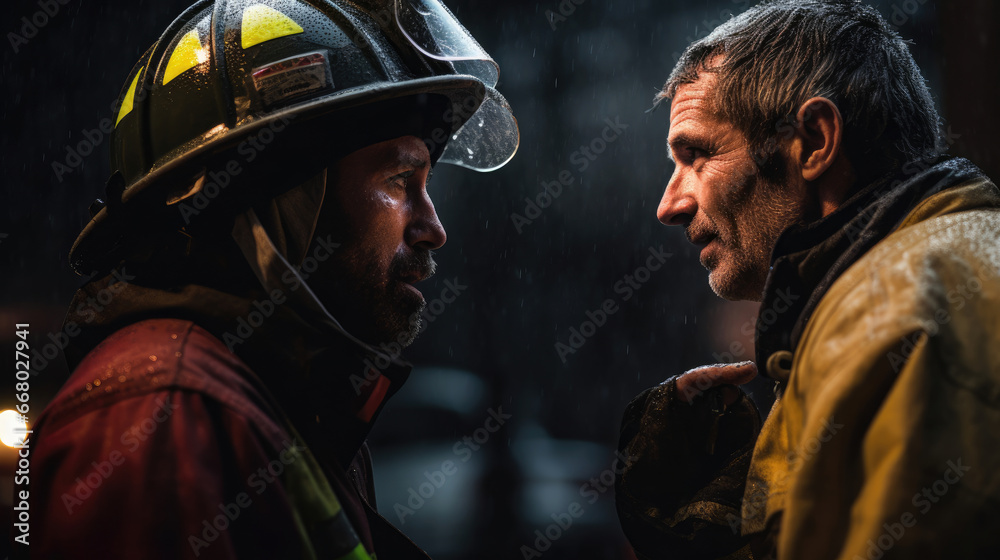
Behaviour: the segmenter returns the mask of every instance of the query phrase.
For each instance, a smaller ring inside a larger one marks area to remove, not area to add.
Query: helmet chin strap
[[[326,169],[320,174],[279,197],[269,201],[262,207],[252,208],[236,217],[232,233],[234,239],[261,285],[269,295],[276,289],[286,297],[286,305],[316,328],[325,331],[334,331],[354,339],[329,312],[288,259],[301,263],[312,241],[326,189]],[[267,215],[268,227],[264,225],[258,215],[258,209]],[[277,245],[272,239],[282,240]]]
[[[325,197],[327,170],[323,170],[291,189],[276,196],[254,204],[252,209],[280,255],[293,265],[301,267],[311,247]]]

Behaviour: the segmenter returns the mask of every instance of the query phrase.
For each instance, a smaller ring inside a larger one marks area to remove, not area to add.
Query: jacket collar
[[[267,394],[274,395],[276,403],[319,456],[334,459],[346,467],[362,445],[384,404],[405,383],[412,365],[339,331],[320,330],[285,304],[275,301],[259,290],[238,288],[247,271],[230,270],[211,280],[199,277],[180,285],[164,281],[161,266],[145,271],[141,262],[125,266],[104,277],[89,281],[76,293],[65,322],[81,332],[65,350],[71,371],[94,346],[121,328],[149,318],[174,318],[192,321],[217,337],[255,373]],[[98,309],[87,301],[107,301],[109,292],[114,295]]]
[[[969,161],[959,158],[945,158],[930,164],[917,161],[863,188],[833,213],[812,223],[791,226],[783,232],[776,243],[756,325],[755,340],[757,361],[767,365],[760,370],[781,383],[787,380],[790,373],[792,354],[813,312],[832,284],[870,249],[896,229],[939,214],[967,209],[981,205],[983,197],[967,199],[957,195],[955,187],[977,180],[986,181],[984,174]],[[912,217],[908,216],[920,202],[940,193],[938,203]]]

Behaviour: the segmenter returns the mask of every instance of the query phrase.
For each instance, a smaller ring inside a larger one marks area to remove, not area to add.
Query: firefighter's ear
[[[832,101],[823,97],[815,97],[805,102],[800,108],[796,116],[796,133],[793,143],[800,149],[793,149],[793,154],[797,159],[804,181],[814,182],[821,178],[835,163],[842,154],[842,146],[844,122],[840,111]]]

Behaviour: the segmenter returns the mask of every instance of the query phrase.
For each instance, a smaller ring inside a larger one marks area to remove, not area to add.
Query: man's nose
[[[678,165],[667,185],[657,210],[657,216],[660,222],[666,225],[686,225],[692,221],[697,211],[697,205],[691,189],[686,187],[684,174]]]
[[[410,225],[407,229],[407,235],[406,244],[428,250],[436,250],[443,246],[447,239],[447,234],[436,212],[433,202],[427,193],[423,192],[415,202],[413,208],[413,218]]]

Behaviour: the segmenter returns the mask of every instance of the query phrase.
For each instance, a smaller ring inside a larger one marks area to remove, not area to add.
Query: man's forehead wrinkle
[[[673,101],[670,115],[675,116],[695,110],[705,111],[706,98],[699,89],[694,91],[682,89],[678,95]]]
[[[716,78],[713,74],[704,74],[694,82],[681,85],[678,89],[671,105],[670,125],[667,138],[667,152],[669,159],[674,160],[673,147],[680,147],[681,143],[690,144],[695,138],[703,138],[710,133],[709,127],[716,127],[721,125],[711,111],[709,101],[711,87],[715,84]]]
[[[692,119],[704,121],[714,120],[708,108],[707,95],[709,90],[701,84],[699,79],[698,83],[686,84],[680,88],[672,103],[670,124],[671,132],[683,123]]]
[[[693,119],[703,118],[706,116],[704,111],[702,110],[700,101],[692,99],[684,101],[675,105],[671,121],[671,129],[675,128],[680,124]]]
[[[708,127],[717,123],[707,122],[708,116],[695,104],[678,105],[679,110],[672,120],[667,139],[668,147],[672,148],[695,144],[703,141],[709,132]]]

